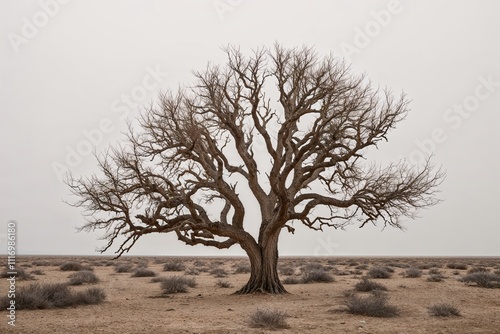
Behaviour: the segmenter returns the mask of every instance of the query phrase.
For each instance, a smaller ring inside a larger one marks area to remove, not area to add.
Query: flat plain
[[[70,285],[71,291],[78,292],[93,286],[103,290],[107,298],[98,304],[73,306],[58,308],[16,310],[16,327],[8,325],[8,311],[1,309],[0,333],[121,333],[361,333],[500,333],[500,282],[493,280],[491,285],[480,287],[476,281],[464,279],[474,273],[487,273],[493,277],[500,277],[500,258],[427,258],[337,257],[281,257],[279,264],[280,277],[289,294],[281,295],[256,294],[238,295],[233,293],[245,284],[250,276],[248,259],[235,257],[122,257],[113,261],[110,257],[40,256],[18,256],[15,263],[32,279],[16,279],[16,296],[31,284],[67,283],[76,271],[62,270],[67,263],[80,265],[97,275],[98,282]],[[353,313],[349,306],[354,295],[363,298],[383,293],[386,303],[397,308],[397,315],[381,317]],[[287,328],[254,327],[249,318],[258,310],[275,311],[283,315]],[[167,293],[163,281],[174,275],[195,282],[182,293]],[[364,278],[380,284],[388,290],[379,293],[355,291]],[[442,305],[451,306],[460,315],[436,316],[430,307]],[[303,277],[318,271],[334,279],[330,282],[306,282]],[[3,278],[0,283],[0,298],[6,299],[9,286],[8,280]],[[0,261],[8,263],[5,255]]]

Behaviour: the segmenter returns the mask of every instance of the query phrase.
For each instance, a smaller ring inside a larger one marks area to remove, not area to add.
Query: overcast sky
[[[333,53],[352,63],[353,71],[366,74],[376,85],[390,88],[397,93],[404,91],[411,100],[411,112],[374,156],[383,161],[405,158],[416,164],[425,154],[434,153],[434,161],[447,171],[447,177],[441,187],[442,204],[420,212],[419,219],[405,222],[406,230],[368,226],[363,229],[352,226],[343,231],[328,230],[322,233],[299,228],[295,235],[281,234],[280,255],[398,255],[500,256],[500,225],[496,208],[499,204],[500,100],[500,3],[496,1],[265,1],[225,0],[191,1],[4,0],[0,2],[0,97],[1,105],[0,188],[0,253],[6,253],[7,222],[14,219],[18,224],[18,253],[25,254],[97,254],[94,250],[104,244],[98,239],[103,233],[77,233],[75,228],[83,222],[80,210],[67,205],[69,190],[60,178],[67,169],[79,176],[94,172],[96,163],[89,151],[94,148],[101,151],[121,140],[127,118],[133,118],[142,107],[155,100],[159,91],[193,82],[191,71],[204,68],[208,62],[225,63],[224,55],[220,48],[228,44],[239,45],[245,53],[259,46],[271,46],[276,41],[288,47],[306,45],[315,47],[319,54]],[[224,252],[203,246],[189,247],[176,240],[174,234],[143,237],[130,254],[165,255],[210,255],[243,254],[239,247]]]

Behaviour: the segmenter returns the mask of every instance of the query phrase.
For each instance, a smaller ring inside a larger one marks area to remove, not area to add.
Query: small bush
[[[221,288],[230,288],[232,287],[231,283],[230,283],[227,281],[225,281],[220,279],[216,282],[216,286],[217,286]]]
[[[442,282],[444,280],[444,276],[440,274],[432,274],[428,276],[427,281],[430,282]]]
[[[356,265],[355,269],[360,270],[364,270],[368,269],[368,265],[366,264],[361,264],[357,266]]]
[[[286,321],[286,317],[288,316],[285,312],[272,310],[265,310],[259,309],[251,314],[249,319],[249,323],[251,327],[257,328],[278,329],[285,329],[290,327]]]
[[[77,262],[71,261],[67,262],[66,262],[60,265],[60,267],[59,267],[61,271],[79,271],[84,270],[84,266],[81,264]]]
[[[194,279],[180,276],[172,276],[170,277],[166,277],[161,280],[161,288],[165,294],[169,294],[182,293],[187,292],[188,287],[195,287],[196,283]]]
[[[432,268],[428,270],[428,274],[431,275],[441,275],[443,274],[439,271],[440,270],[436,268]]]
[[[429,307],[428,306],[429,313],[433,316],[445,317],[452,316],[460,316],[460,311],[452,305],[450,304],[442,303],[444,304],[436,304]]]
[[[283,284],[300,284],[301,282],[301,280],[299,278],[291,276],[284,278],[282,281]]]
[[[448,263],[447,266],[447,268],[452,269],[461,270],[465,270],[467,269],[467,265],[462,263]]]
[[[362,280],[355,285],[354,290],[360,292],[365,292],[378,291],[376,290],[383,291],[387,291],[387,288],[383,285],[379,283],[370,280],[366,278],[363,278]]]
[[[475,272],[468,274],[461,279],[462,282],[467,283],[475,283],[478,287],[489,288],[500,288],[500,275],[494,274],[495,273],[486,272],[478,271],[480,272]]]
[[[78,305],[89,305],[98,304],[105,300],[106,296],[104,290],[100,288],[96,287],[92,287],[83,291],[77,292],[74,298],[74,303]]]
[[[186,269],[185,274],[188,275],[199,275],[200,273],[200,271],[196,268],[191,267],[191,268]]]
[[[422,265],[418,265],[417,268],[422,270],[426,270],[431,268],[433,267],[429,264],[420,264]]]
[[[31,273],[31,274],[36,275],[45,275],[45,274],[42,270],[38,269],[34,269],[36,270],[32,270]]]
[[[115,265],[115,272],[118,273],[127,273],[132,271],[133,265],[132,263],[121,263]]]
[[[251,269],[250,265],[248,264],[239,264],[235,269],[234,273],[237,274],[246,273],[250,273]]]
[[[468,270],[468,274],[470,274],[478,272],[489,272],[489,270],[487,268],[483,267],[474,267]]]
[[[325,270],[325,268],[322,264],[318,263],[311,263],[307,264],[301,268],[301,271],[304,273],[312,271]]]
[[[105,298],[104,292],[98,288],[92,288],[76,293],[76,294],[72,292],[67,284],[61,283],[40,284],[36,283],[28,286],[19,288],[16,292],[16,309],[20,310],[33,309],[41,309],[60,308],[77,305],[86,304],[95,304],[104,300]],[[10,302],[7,295],[0,300],[0,307],[3,309],[7,308]]]
[[[195,260],[193,263],[194,266],[198,267],[202,267],[206,266],[206,262],[202,260]]]
[[[392,305],[387,304],[388,297],[382,293],[377,293],[371,295],[367,297],[360,297],[355,294],[350,297],[346,303],[349,312],[352,314],[362,315],[374,317],[393,317],[399,315],[399,309]]]
[[[34,266],[50,266],[51,264],[47,261],[33,261],[32,264]]]
[[[290,276],[294,274],[295,273],[295,269],[293,267],[289,266],[284,266],[280,267],[280,273],[285,276]]]
[[[16,267],[14,271],[7,269],[4,272],[0,273],[0,278],[8,278],[14,275],[9,274],[9,272],[13,272],[17,273],[15,275],[16,279],[21,280],[34,280],[35,278],[31,273],[27,272],[24,268],[20,267]]]
[[[421,277],[422,273],[422,270],[416,267],[411,267],[407,269],[406,270],[404,273],[404,277],[411,278],[416,278]]]
[[[387,279],[391,277],[391,273],[384,267],[373,267],[368,271],[367,275],[372,278]]]
[[[225,269],[219,268],[215,268],[210,271],[210,274],[218,278],[226,277],[228,274]]]
[[[174,272],[184,271],[186,267],[185,266],[181,261],[177,260],[173,260],[165,263],[164,266],[163,270],[166,271],[176,271]]]
[[[153,277],[157,275],[157,273],[147,268],[143,267],[139,267],[133,272],[131,276],[134,277]]]
[[[301,281],[306,284],[311,283],[326,283],[333,282],[334,280],[333,276],[331,276],[328,272],[323,269],[317,269],[313,270],[307,271],[303,273]]]
[[[70,279],[69,284],[72,285],[81,285],[85,283],[91,283],[89,284],[97,283],[99,280],[97,276],[91,271],[90,271],[82,270],[84,271],[79,271],[72,274],[67,277]]]

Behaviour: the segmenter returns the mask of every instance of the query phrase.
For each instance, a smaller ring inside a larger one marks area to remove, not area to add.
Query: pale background
[[[499,145],[500,80],[499,3],[495,1],[252,1],[237,0],[183,1],[129,1],[117,0],[29,1],[0,1],[0,131],[1,139],[0,158],[0,253],[6,253],[6,226],[9,219],[18,221],[18,252],[22,254],[96,254],[95,249],[103,244],[98,238],[101,233],[76,233],[76,227],[82,223],[80,211],[63,203],[70,200],[68,189],[53,168],[67,164],[71,151],[87,149],[86,132],[94,133],[103,121],[111,131],[94,136],[97,152],[118,142],[125,127],[124,113],[133,118],[141,108],[156,99],[158,91],[193,82],[191,71],[204,68],[208,62],[224,63],[224,55],[220,48],[229,44],[239,45],[245,53],[258,46],[270,46],[277,41],[288,47],[305,45],[314,46],[320,55],[331,52],[352,62],[353,71],[366,74],[377,85],[390,88],[397,93],[404,91],[412,101],[410,114],[373,156],[383,161],[405,158],[415,162],[425,153],[433,153],[435,162],[447,169],[447,177],[441,187],[443,203],[420,213],[419,219],[406,222],[406,231],[370,226],[360,229],[353,225],[345,231],[328,230],[322,233],[299,228],[295,235],[282,234],[280,248],[281,255],[394,255],[500,256],[500,228],[498,214],[500,179]],[[224,252],[202,246],[189,247],[177,241],[174,235],[143,237],[130,254],[167,255],[214,255],[243,254],[239,247]],[[69,169],[76,175],[87,175],[95,170],[95,159],[84,151]],[[122,96],[133,94],[139,105],[133,108],[121,101]],[[157,82],[147,78],[155,67],[161,72]],[[461,115],[455,111],[464,103],[468,109]],[[433,140],[433,131],[440,134]],[[371,36],[361,36],[363,30]]]

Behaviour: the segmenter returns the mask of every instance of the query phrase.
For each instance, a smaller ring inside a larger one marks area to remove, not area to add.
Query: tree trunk
[[[244,287],[237,291],[236,294],[247,294],[259,292],[261,293],[282,294],[287,293],[286,289],[282,285],[279,278],[277,269],[278,259],[278,244],[279,230],[276,234],[262,239],[256,247],[248,248],[244,247],[249,257],[251,265],[251,273],[250,278]]]

